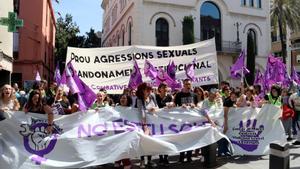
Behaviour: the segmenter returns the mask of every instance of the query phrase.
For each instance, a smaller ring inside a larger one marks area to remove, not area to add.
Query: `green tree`
[[[298,0],[273,0],[273,4],[271,8],[271,22],[275,29],[278,27],[279,29],[279,33],[281,42],[283,62],[286,63],[286,51],[284,39],[284,30],[286,30],[286,25],[292,30],[297,30],[300,26],[300,1]]]
[[[63,63],[66,59],[67,49],[68,46],[74,46],[78,47],[78,45],[74,43],[77,42],[77,39],[76,34],[80,32],[79,28],[73,20],[72,16],[70,14],[66,14],[65,18],[61,17],[57,18],[56,29],[55,50],[55,55],[56,63],[59,62],[61,68],[64,67]]]
[[[195,42],[194,33],[194,24],[193,17],[191,16],[185,16],[183,19],[182,25],[183,37],[183,42],[184,46],[186,44],[191,44]]]
[[[101,47],[101,40],[96,34],[94,29],[90,28],[90,32],[86,32],[87,37],[86,38],[85,42],[84,43],[84,47],[88,48],[97,47]]]

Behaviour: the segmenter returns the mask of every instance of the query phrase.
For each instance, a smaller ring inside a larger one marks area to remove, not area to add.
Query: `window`
[[[262,8],[261,0],[257,0],[257,8]]]
[[[249,0],[249,3],[250,7],[254,7],[254,0]]]
[[[129,23],[128,32],[128,45],[130,46],[132,43],[132,23]]]
[[[156,22],[156,45],[159,46],[169,46],[169,25],[166,19],[162,18],[159,18]]]
[[[242,6],[246,6],[247,4],[246,5],[246,0],[241,0],[241,4]]]
[[[221,30],[221,13],[219,9],[214,3],[210,2],[204,2],[202,6],[200,12],[201,18],[200,16],[201,34],[201,40],[206,40],[215,37],[217,51],[221,51],[222,42],[221,37],[222,37]]]
[[[118,32],[117,39],[117,46],[120,46],[120,36]]]

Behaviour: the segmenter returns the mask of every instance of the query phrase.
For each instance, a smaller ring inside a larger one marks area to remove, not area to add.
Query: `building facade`
[[[55,39],[56,25],[54,13],[51,0],[25,0],[27,1],[19,0],[15,0],[14,3],[15,12],[18,12],[18,17],[24,20],[24,27],[20,28],[18,32],[14,34],[14,47],[13,51],[14,55],[14,68],[12,78],[12,82],[16,82],[20,84],[20,85],[29,80],[34,80],[38,70],[43,80],[44,79],[49,80],[53,79],[54,67],[54,59]]]
[[[183,45],[182,24],[184,16],[192,16],[194,20],[194,34],[196,42],[215,37],[218,54],[219,74],[221,80],[230,80],[229,66],[233,64],[242,49],[247,49],[247,42],[251,36],[256,56],[253,58],[246,58],[255,62],[255,69],[259,69],[263,70],[266,64],[266,58],[271,49],[270,24],[270,4],[269,0],[171,0],[103,0],[101,5],[104,10],[103,19],[103,28],[102,41],[103,46],[142,45],[163,46]]]
[[[8,32],[8,27],[3,25],[0,25],[0,87],[4,84],[10,83],[11,75],[13,68],[13,34],[12,32]],[[7,0],[3,1],[0,1],[0,18],[7,18],[8,16],[8,12],[13,12],[13,0]]]

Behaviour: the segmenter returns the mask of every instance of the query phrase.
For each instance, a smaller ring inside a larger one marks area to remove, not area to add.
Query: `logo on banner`
[[[232,138],[230,138],[232,144],[234,144],[240,147],[244,150],[250,152],[251,152],[257,149],[261,140],[265,140],[263,139],[265,138],[260,136],[264,130],[264,125],[261,124],[259,127],[256,127],[257,123],[257,121],[255,118],[253,121],[249,119],[246,123],[246,126],[244,126],[244,122],[240,120],[239,127],[235,128],[233,128],[233,132],[236,134],[233,134]]]
[[[53,127],[53,131],[51,135],[47,133],[46,129],[48,125],[47,120],[43,120],[33,119],[32,117],[32,123],[30,124],[21,124],[20,128],[24,129],[19,133],[23,136],[23,143],[25,148],[27,152],[31,153],[34,156],[30,157],[32,161],[39,165],[47,160],[48,159],[44,158],[45,155],[50,153],[54,148],[57,142],[57,139],[59,135],[63,131],[58,126],[54,124]]]

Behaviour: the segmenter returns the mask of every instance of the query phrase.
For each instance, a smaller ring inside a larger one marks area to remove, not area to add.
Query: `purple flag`
[[[61,76],[59,68],[59,64],[58,63],[55,70],[54,79],[57,84],[59,84],[61,80]]]
[[[91,107],[91,106],[95,101],[97,97],[97,96],[90,87],[87,86],[84,82],[80,80],[82,86],[81,89],[80,93],[78,93],[78,99],[79,109],[82,111],[84,111]]]
[[[265,88],[268,90],[270,90],[271,86],[276,83],[279,84],[280,84],[285,87],[288,87],[290,83],[290,79],[286,70],[286,66],[282,61],[282,59],[274,57],[271,53],[268,58],[265,75]]]
[[[170,61],[167,67],[167,73],[169,76],[170,77],[174,80],[176,80],[176,66],[174,62],[175,61]]]
[[[93,104],[96,99],[97,96],[96,95],[92,90],[92,89],[87,86],[78,76],[71,62],[69,62],[66,67],[61,79],[61,84],[65,84],[69,87],[72,94],[76,94],[77,92],[79,108],[81,111],[85,111],[86,110]]]
[[[74,78],[76,74],[76,72],[71,63],[70,61],[66,66],[61,79],[60,84],[65,84],[69,87],[70,91],[72,94],[79,93],[80,93],[80,89],[78,85],[77,84],[79,83],[77,79],[75,78]]]
[[[298,74],[294,66],[291,73],[291,80],[295,82],[299,85],[300,83],[300,79]]]
[[[135,59],[134,61],[134,65],[129,81],[128,88],[132,89],[136,89],[140,83],[141,84],[143,82],[141,73],[137,63]]]
[[[41,81],[41,77],[39,73],[39,71],[37,71],[35,78],[36,81]]]
[[[193,63],[188,64],[186,67],[185,72],[187,77],[192,81],[194,81],[195,77],[195,72],[194,67],[196,60],[195,58],[192,62]]]
[[[157,69],[147,60],[145,61],[144,70],[144,75],[145,73],[146,77],[150,77],[153,81],[156,77],[157,75]]]
[[[260,71],[259,68],[256,72],[255,80],[254,81],[254,85],[264,85],[264,79],[263,75]]]
[[[244,64],[245,56],[245,52],[244,50],[240,53],[239,57],[235,63],[235,64],[230,67],[231,78],[236,79],[240,79],[241,77],[241,72],[242,70],[245,76],[247,74],[251,72],[246,68]]]
[[[158,72],[158,74],[156,78],[155,85],[158,86],[162,83],[164,82],[165,83],[170,87],[173,89],[175,89],[182,88],[182,87],[181,83],[174,80],[161,68],[160,68]]]

